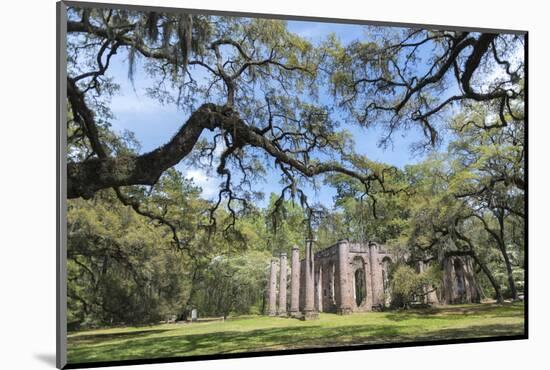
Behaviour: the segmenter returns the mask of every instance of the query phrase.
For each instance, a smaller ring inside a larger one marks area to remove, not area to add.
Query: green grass
[[[344,316],[332,314],[320,314],[319,320],[303,321],[292,319],[257,316],[240,317],[222,322],[211,322],[188,324],[170,324],[142,327],[131,327],[84,331],[70,334],[68,338],[68,359],[70,363],[182,356],[303,348],[345,346],[356,344],[398,343],[422,340],[437,340],[516,335],[523,334],[523,322],[524,308],[522,303],[500,305],[487,304],[450,306],[420,310],[360,313]]]

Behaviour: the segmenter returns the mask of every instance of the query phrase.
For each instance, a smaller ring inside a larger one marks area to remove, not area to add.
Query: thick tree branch
[[[260,130],[249,126],[240,118],[225,107],[211,104],[205,104],[195,112],[191,116],[176,135],[166,144],[148,153],[137,156],[125,156],[102,158],[93,158],[87,161],[77,163],[73,162],[68,164],[68,198],[82,197],[86,198],[92,196],[96,191],[104,188],[133,185],[153,185],[164,171],[178,163],[190,153],[204,129],[213,130],[217,128],[227,129],[232,135],[234,145],[239,146],[248,145],[262,149],[279,161],[286,164],[307,177],[334,172],[343,174],[356,179],[365,184],[378,180],[383,187],[382,180],[376,173],[366,174],[346,168],[335,162],[330,162],[307,164],[277,147],[273,142],[261,134]]]
[[[212,104],[204,104],[190,116],[187,122],[173,138],[166,144],[148,153],[137,156],[132,155],[103,158],[95,158],[82,162],[68,162],[68,198],[84,197],[89,198],[97,191],[104,188],[134,185],[153,185],[164,171],[178,163],[191,152],[204,128],[212,130],[220,125],[220,118],[223,114],[218,107]]]

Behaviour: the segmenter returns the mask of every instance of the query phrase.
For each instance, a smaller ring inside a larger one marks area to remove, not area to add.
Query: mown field
[[[84,331],[68,334],[68,358],[70,363],[200,355],[318,347],[417,341],[516,335],[523,334],[524,308],[522,303],[500,305],[484,304],[451,306],[419,310],[361,313],[344,316],[332,314],[321,314],[319,320],[309,321],[258,316],[239,317],[222,322],[218,321],[188,324],[167,324],[143,327],[130,327]]]

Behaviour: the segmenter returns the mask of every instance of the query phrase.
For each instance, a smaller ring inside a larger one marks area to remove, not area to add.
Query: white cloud
[[[222,177],[204,168],[200,168],[192,167],[192,164],[186,161],[181,161],[176,167],[183,175],[187,179],[192,179],[195,185],[200,186],[202,190],[202,194],[203,198],[212,199],[218,196],[220,183],[222,182]],[[225,149],[225,146],[222,140],[218,138],[217,144],[213,154],[212,168],[216,168],[218,166],[220,157]]]
[[[509,80],[510,76],[506,72],[505,67],[493,62],[492,66],[493,66],[492,70],[484,76],[482,77],[481,82],[489,84],[493,83],[496,81]],[[502,58],[510,63],[512,71],[516,70],[520,64],[520,63],[524,63],[524,48],[518,43],[508,57]]]
[[[133,113],[150,114],[162,112],[173,112],[178,111],[174,104],[163,105],[157,101],[146,96],[131,92],[127,92],[120,95],[113,96],[111,103],[111,108],[114,114],[121,113]]]
[[[213,153],[214,160],[217,162],[221,156],[224,150],[225,150],[225,146],[222,140],[220,139],[219,138],[215,149]]]
[[[219,180],[215,177],[208,174],[205,170],[201,169],[188,169],[183,171],[182,171],[184,176],[188,179],[193,179],[194,183],[202,188],[202,195],[207,198],[211,198],[218,193],[219,184]]]
[[[322,24],[318,23],[312,23],[312,25],[311,26],[302,28],[296,31],[296,32],[300,37],[312,40],[314,40],[322,38],[326,34],[326,30],[322,27]]]

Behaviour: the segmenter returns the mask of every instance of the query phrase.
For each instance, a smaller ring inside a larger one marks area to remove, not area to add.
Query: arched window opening
[[[382,261],[382,278],[384,297],[384,302],[386,306],[389,306],[391,302],[391,288],[389,278],[389,274],[392,262],[390,258],[388,257],[384,257]]]
[[[329,293],[330,301],[332,305],[335,305],[335,266],[333,263],[330,267],[329,272]]]
[[[361,306],[363,303],[366,297],[365,282],[365,278],[364,271],[361,267],[355,271],[355,298],[357,306]]]

